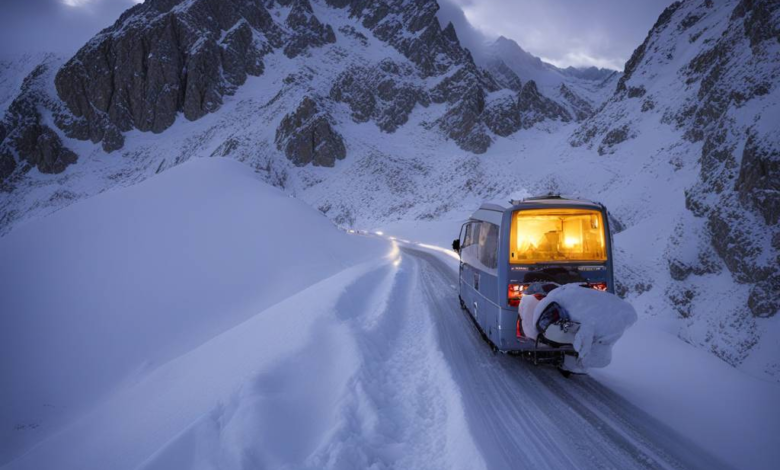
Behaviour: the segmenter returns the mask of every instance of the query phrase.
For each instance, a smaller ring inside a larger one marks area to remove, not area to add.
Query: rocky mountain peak
[[[239,0],[189,0],[180,2],[152,1],[132,8],[113,25],[96,36],[58,71],[55,81],[58,95],[77,119],[64,129],[69,136],[80,139],[88,138],[94,142],[104,141],[104,150],[110,151],[121,147],[121,142],[105,144],[104,137],[134,129],[159,133],[171,126],[180,111],[188,120],[195,120],[219,108],[224,95],[233,93],[249,76],[263,73],[263,56],[282,44],[285,35],[260,2],[247,2]]]
[[[317,105],[328,110],[334,102],[348,105],[354,122],[374,121],[382,131],[391,133],[407,123],[415,107],[427,108],[431,103],[446,103],[446,109],[432,121],[434,128],[469,152],[482,153],[493,143],[493,135],[506,136],[546,119],[569,121],[570,94],[553,98],[545,95],[557,89],[531,91],[510,67],[499,60],[484,69],[475,63],[469,51],[461,46],[454,24],[442,28],[436,15],[440,5],[434,0],[395,0],[380,2],[357,0],[308,0],[249,1],[245,0],[151,0],[129,9],[110,27],[98,34],[57,70],[54,79],[55,97],[42,84],[40,98],[56,109],[56,125],[67,138],[100,143],[103,151],[109,153],[125,148],[125,133],[133,129],[160,134],[171,127],[179,115],[192,122],[221,109],[226,96],[234,95],[250,76],[263,76],[268,58],[281,52],[290,60],[302,59],[298,66],[307,77],[310,66],[304,60],[319,49],[332,48],[344,65],[339,75],[327,78],[329,89],[310,90],[305,80],[294,86],[289,82],[282,94],[299,92],[317,95]],[[369,35],[399,52],[406,60],[381,57],[377,60],[349,60],[350,54],[339,47],[336,29],[325,20],[333,16],[353,23],[340,25],[343,40],[357,39],[360,47],[368,47]],[[15,140],[7,142],[3,166],[10,175],[18,160],[38,161],[28,146],[18,147]],[[324,147],[338,151],[328,158],[296,158],[283,151],[292,161],[322,164],[342,158],[340,145]],[[495,104],[506,99],[498,114],[485,115],[487,101]],[[326,120],[335,135],[340,122],[332,113]],[[505,88],[520,95],[509,98],[503,94],[493,99],[489,96]],[[60,164],[49,167],[60,172],[73,158],[63,156]],[[523,51],[512,41],[503,38],[498,41]],[[10,134],[11,122],[2,125],[2,134]]]

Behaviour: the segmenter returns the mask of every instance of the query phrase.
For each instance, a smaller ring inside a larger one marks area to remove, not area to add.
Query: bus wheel
[[[460,306],[462,310],[466,310],[466,305],[464,301],[460,295],[459,296]]]
[[[569,379],[572,374],[572,372],[571,372],[560,367],[559,366],[558,371],[564,376],[562,377]]]

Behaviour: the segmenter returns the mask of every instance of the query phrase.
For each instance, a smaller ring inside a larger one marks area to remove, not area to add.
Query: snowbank
[[[348,236],[312,208],[259,181],[251,169],[233,160],[194,160],[132,187],[112,191],[68,207],[50,216],[22,225],[0,240],[0,358],[0,377],[0,465],[123,386],[131,386],[153,370],[291,295],[347,267],[389,251],[388,243]]]
[[[421,311],[420,277],[414,262],[403,260],[397,244],[387,239],[345,234],[315,210],[260,182],[251,168],[227,159],[193,160],[133,187],[103,194],[16,229],[0,241],[0,358],[0,466],[5,470],[57,468],[63,470],[305,468],[442,468],[478,470],[486,467],[469,431],[457,383],[438,347],[432,315]]]
[[[730,366],[712,354],[682,341],[672,333],[665,331],[669,326],[657,320],[640,319],[638,323],[626,331],[624,338],[615,345],[613,361],[607,368],[591,370],[589,375],[690,439],[726,461],[734,468],[765,469],[777,468],[780,450],[780,384],[758,379]]]
[[[583,287],[577,284],[568,284],[555,289],[538,304],[534,311],[533,323],[535,326],[541,315],[550,303],[555,302],[567,310],[572,320],[581,324],[575,338],[573,346],[579,354],[578,364],[585,368],[596,367],[606,367],[611,361],[611,354],[612,348],[628,328],[637,321],[637,314],[631,305],[614,295],[609,293]]]

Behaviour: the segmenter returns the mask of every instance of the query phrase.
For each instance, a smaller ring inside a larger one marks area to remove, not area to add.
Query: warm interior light
[[[606,253],[604,227],[601,213],[595,210],[583,209],[549,208],[517,211],[513,216],[510,237],[510,262],[517,264],[529,264],[566,261],[606,261]]]

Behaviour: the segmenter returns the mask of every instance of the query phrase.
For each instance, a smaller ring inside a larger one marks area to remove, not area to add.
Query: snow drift
[[[226,158],[193,161],[132,187],[108,192],[19,227],[0,241],[0,358],[0,465],[5,469],[247,468],[369,468],[485,468],[467,427],[458,388],[438,348],[431,318],[414,307],[417,275],[401,261],[397,246],[391,241],[345,234],[315,210],[260,181],[255,171]]]
[[[258,180],[254,173],[244,165],[230,160],[199,160],[130,188],[109,192],[20,227],[0,242],[0,295],[3,305],[0,321],[0,357],[0,374],[5,382],[0,393],[3,422],[26,428],[30,432],[14,432],[11,425],[1,428],[0,463],[28,436],[45,435],[55,424],[97,402],[121,384],[131,384],[150,371],[300,290],[376,253],[365,239],[349,239],[315,210]]]

